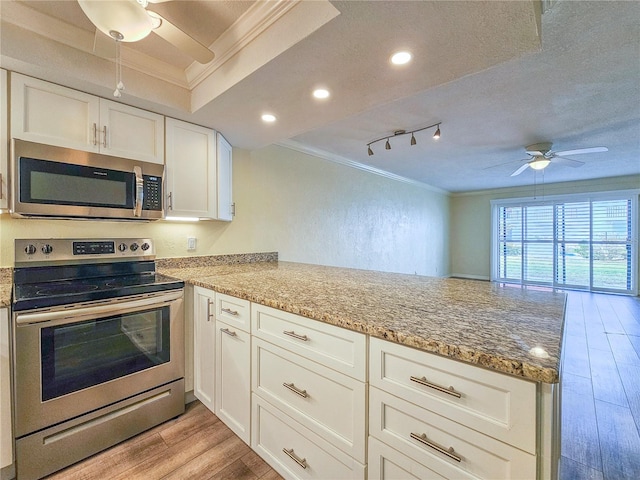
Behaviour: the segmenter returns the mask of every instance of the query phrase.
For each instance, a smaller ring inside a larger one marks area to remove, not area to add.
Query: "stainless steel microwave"
[[[12,182],[11,215],[19,217],[43,217],[66,218],[141,220],[155,220],[163,217],[163,186],[164,165],[134,160],[13,139],[12,144]]]

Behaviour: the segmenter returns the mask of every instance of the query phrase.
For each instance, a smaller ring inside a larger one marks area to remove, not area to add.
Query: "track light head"
[[[391,147],[388,137],[387,140],[385,144],[385,149],[390,151]]]
[[[374,155],[374,153],[369,144],[368,147],[368,155],[370,156]]]
[[[441,135],[439,123],[437,126],[437,129],[434,134],[433,137],[435,140],[439,139]]]
[[[412,131],[411,135],[411,139],[410,143],[412,146],[417,144],[415,143],[417,143],[414,135]]]

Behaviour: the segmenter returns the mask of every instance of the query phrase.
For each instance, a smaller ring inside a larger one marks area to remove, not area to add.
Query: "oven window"
[[[166,306],[161,308],[86,321],[41,329],[42,381],[42,400],[44,401],[141,371],[170,361],[170,308]]]

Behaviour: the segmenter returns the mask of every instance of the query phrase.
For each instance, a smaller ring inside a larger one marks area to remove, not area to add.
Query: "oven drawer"
[[[38,479],[107,448],[163,422],[184,413],[184,379],[174,382],[63,423],[16,440],[16,454],[17,476],[20,480]]]

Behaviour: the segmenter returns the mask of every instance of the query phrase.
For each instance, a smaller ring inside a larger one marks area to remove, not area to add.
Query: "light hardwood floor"
[[[561,393],[562,435],[561,480],[599,479],[604,480],[640,480],[640,299],[636,297],[570,292],[568,297]]]
[[[562,442],[561,480],[640,480],[640,298],[577,292],[569,292],[568,299],[562,379]],[[146,480],[167,479],[193,480],[208,479],[276,479],[281,477],[274,471],[199,402],[188,405],[186,414],[49,477],[56,480],[142,479]]]

